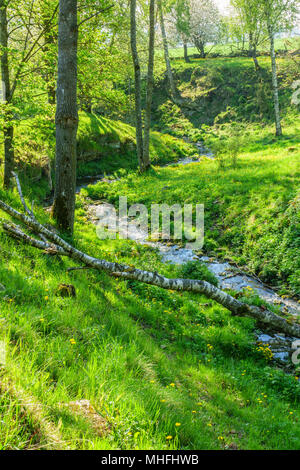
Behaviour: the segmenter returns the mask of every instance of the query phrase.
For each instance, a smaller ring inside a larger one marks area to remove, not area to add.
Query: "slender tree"
[[[13,144],[14,132],[13,114],[14,96],[16,92],[21,86],[22,78],[28,76],[31,72],[32,63],[38,52],[44,48],[46,39],[48,33],[54,25],[58,6],[54,4],[53,8],[49,15],[40,28],[38,28],[34,20],[36,15],[37,2],[33,1],[27,2],[23,2],[11,0],[0,0],[0,34],[1,56],[2,93],[3,101],[2,114],[4,122],[3,126],[4,140],[4,154],[5,158],[4,171],[4,187],[7,188],[11,185],[12,173],[14,166],[14,148]]]
[[[162,35],[164,54],[167,72],[167,75],[170,88],[172,96],[174,97],[178,94],[177,91],[170,62],[169,51],[168,43],[165,26],[164,14],[163,9],[162,0],[158,0],[157,2],[158,6],[159,17],[161,33]]]
[[[137,38],[136,15],[136,0],[130,0],[130,27],[131,31],[130,36],[132,57],[134,66],[135,86],[135,109],[136,131],[136,142],[137,154],[140,170],[144,172],[143,155],[143,132],[142,115],[141,92],[141,73],[139,57],[137,47]]]
[[[47,91],[49,104],[55,104],[56,100],[56,89],[55,85],[57,60],[57,56],[54,52],[57,48],[57,31],[53,28],[47,28],[46,26],[49,21],[51,17],[51,6],[52,0],[48,1],[42,5],[41,19],[42,27],[44,30],[44,37],[43,58],[46,69],[44,75]]]
[[[55,193],[53,209],[53,214],[60,228],[72,234],[73,230],[74,220],[76,181],[76,139],[78,124],[77,93],[77,57],[78,35],[77,6],[77,0],[60,0],[59,5],[58,53],[57,105],[55,121],[56,121],[56,160]]]
[[[151,116],[152,99],[154,82],[153,72],[154,66],[154,55],[155,33],[155,0],[150,0],[149,11],[149,54],[148,63],[147,86],[146,106],[145,121],[144,132],[143,155],[143,164],[144,168],[150,167],[150,161],[149,146],[150,138]]]
[[[4,169],[4,187],[7,188],[10,186],[11,179],[14,166],[14,155],[13,142],[14,130],[12,122],[12,114],[10,109],[11,97],[11,85],[9,69],[8,46],[8,32],[7,9],[8,0],[0,0],[0,31],[1,53],[1,66],[2,88],[2,96],[4,107],[4,124],[3,128],[4,142],[5,168]]]
[[[276,132],[276,136],[282,136],[282,131],[279,100],[278,84],[277,71],[276,58],[274,40],[274,30],[272,26],[271,22],[268,21],[267,27],[269,36],[270,46],[270,51],[272,70],[272,82],[273,90],[274,106],[275,122]]]
[[[255,8],[257,9],[267,30],[270,44],[270,51],[272,70],[272,83],[273,89],[274,109],[276,133],[276,136],[282,136],[282,131],[279,100],[278,82],[275,47],[275,34],[281,31],[288,30],[292,28],[298,13],[299,5],[299,0],[256,0]]]
[[[188,55],[188,46],[187,42],[190,35],[190,5],[189,0],[176,0],[174,7],[175,18],[176,24],[175,22],[176,30],[183,42],[184,59],[186,63],[190,62]]]
[[[231,3],[237,12],[237,16],[241,26],[243,30],[248,32],[249,46],[249,56],[253,59],[256,71],[261,71],[258,61],[257,56],[257,48],[261,42],[264,42],[266,38],[266,30],[263,26],[263,24],[259,10],[256,7],[256,0],[231,0]]]

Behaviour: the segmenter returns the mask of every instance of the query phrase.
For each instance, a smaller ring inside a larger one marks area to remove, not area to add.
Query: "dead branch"
[[[82,263],[87,267],[106,272],[111,276],[127,280],[134,280],[159,287],[164,289],[178,291],[187,291],[202,294],[209,298],[214,300],[230,311],[233,315],[248,316],[254,318],[261,323],[278,331],[294,337],[300,338],[300,325],[288,321],[267,309],[248,305],[240,301],[206,281],[201,280],[183,279],[171,279],[154,272],[143,270],[130,266],[95,258],[75,248],[55,233],[38,222],[34,216],[20,213],[4,202],[0,200],[0,208],[12,217],[18,220],[38,234],[44,236],[47,240],[47,242],[37,240],[25,234],[20,227],[10,225],[6,222],[2,222],[3,229],[10,235],[21,240],[30,245],[40,249],[51,249],[56,251],[59,255],[66,256],[77,262]]]

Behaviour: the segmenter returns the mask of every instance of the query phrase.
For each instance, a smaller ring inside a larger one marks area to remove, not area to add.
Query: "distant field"
[[[217,54],[228,55],[242,48],[242,44],[234,43],[228,43],[230,44],[223,45],[207,46],[206,51],[214,54],[219,53]],[[292,38],[280,38],[276,39],[275,44],[275,49],[283,49],[294,50],[300,47],[300,37],[294,37]],[[178,58],[183,56],[183,47],[176,47],[174,48],[170,48],[169,53],[172,58]],[[268,51],[269,46],[267,41],[257,49],[260,51]],[[198,50],[194,47],[189,47],[188,50],[189,55],[198,54]],[[162,54],[161,50],[158,54]],[[247,43],[244,47],[247,48]]]

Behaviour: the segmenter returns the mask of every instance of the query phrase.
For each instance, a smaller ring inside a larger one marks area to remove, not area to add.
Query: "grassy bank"
[[[138,166],[135,150],[135,129],[131,126],[120,121],[115,121],[98,115],[79,112],[79,124],[77,140],[78,168],[78,177],[108,172],[111,173],[119,169],[134,169]],[[15,146],[16,162],[21,173],[27,181],[31,178],[42,178],[45,174],[44,168],[50,163],[53,172],[54,168],[55,148],[55,133],[54,118],[51,114],[43,116],[39,115],[16,122],[15,135]],[[154,132],[151,137],[150,146],[150,153],[152,161],[159,164],[175,161],[181,156],[183,157],[194,153],[194,148],[182,140],[164,133]]]
[[[272,127],[262,129],[257,126],[248,129],[242,145],[234,159],[228,154],[221,154],[215,161],[207,160],[182,167],[172,168],[156,168],[147,176],[131,174],[113,185],[102,183],[88,189],[89,196],[98,199],[104,198],[113,203],[117,202],[119,195],[127,195],[129,204],[136,203],[143,203],[150,207],[151,203],[194,203],[203,203],[205,207],[205,239],[204,250],[248,267],[268,283],[281,288],[281,293],[300,293],[299,238],[299,159],[300,155],[299,126],[299,118],[295,115],[283,123],[286,136],[278,140],[274,139]],[[230,148],[233,143],[225,132],[217,137],[213,134],[207,136],[207,143],[212,146],[223,138],[223,145]]]
[[[168,292],[149,286],[114,280],[104,274],[81,271],[68,274],[66,270],[73,263],[51,257],[10,240],[1,232],[0,240],[3,263],[0,268],[0,281],[5,289],[0,293],[1,315],[1,338],[7,345],[6,363],[1,380],[9,376],[17,389],[24,390],[41,408],[42,418],[56,430],[62,440],[61,446],[85,449],[299,449],[300,435],[297,423],[300,417],[299,385],[295,378],[269,366],[270,353],[267,348],[260,349],[256,346],[253,333],[254,323],[251,319],[232,317],[225,309],[201,296]],[[161,272],[170,276],[180,275],[178,268],[162,265],[154,251],[126,241],[99,241],[94,228],[86,219],[84,210],[78,200],[75,235],[75,245],[99,257],[131,263]],[[14,411],[12,398],[9,405],[13,415],[7,414],[7,400],[0,408],[5,417],[4,426],[8,433],[0,433],[1,448],[49,448],[48,438],[41,439],[38,429],[22,427],[22,421]],[[76,297],[60,297],[58,285],[62,283],[72,284],[76,290]],[[74,412],[74,402],[89,400],[88,412]],[[40,210],[40,218],[46,222],[47,216]],[[23,411],[22,420],[27,419]]]

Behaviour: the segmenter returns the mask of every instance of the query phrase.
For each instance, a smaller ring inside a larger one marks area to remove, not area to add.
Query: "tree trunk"
[[[53,209],[53,214],[60,228],[72,234],[73,232],[75,204],[76,178],[76,139],[78,124],[77,93],[77,53],[78,35],[77,12],[77,0],[60,0],[59,7],[58,61],[57,99],[56,120],[56,166],[55,193]]]
[[[187,64],[188,62],[189,64],[190,60],[188,56],[188,48],[187,43],[185,40],[183,44],[184,52],[184,59]]]
[[[0,0],[0,41],[2,50],[1,53],[1,67],[2,89],[2,98],[4,105],[4,127],[3,131],[4,137],[4,155],[5,159],[4,168],[4,188],[9,188],[10,184],[11,184],[12,172],[14,168],[14,153],[13,142],[14,130],[12,120],[12,115],[9,109],[11,102],[11,91],[9,70],[8,51],[8,33],[7,10],[7,1],[3,0]]]
[[[205,42],[198,38],[194,38],[194,42],[197,49],[200,55],[200,57],[204,59],[206,57],[205,48]]]
[[[270,50],[272,69],[272,83],[273,87],[274,107],[275,120],[276,132],[276,136],[282,136],[282,131],[280,113],[279,101],[278,90],[278,83],[277,74],[276,59],[274,41],[274,33],[272,28],[269,23],[268,29],[270,44]]]
[[[163,12],[162,4],[161,0],[158,0],[158,5],[159,15],[160,25],[163,42],[164,54],[167,71],[167,75],[172,96],[176,97],[177,93],[177,89],[176,88],[172,71],[170,63],[169,53],[168,46],[167,38],[165,28]]]
[[[150,138],[151,116],[152,99],[154,82],[153,72],[154,66],[154,53],[155,31],[155,0],[150,0],[149,21],[149,52],[148,65],[147,88],[146,104],[145,123],[144,134],[143,157],[143,164],[145,169],[150,167],[150,157],[149,150]]]
[[[258,72],[260,71],[260,67],[257,58],[257,48],[255,40],[253,38],[253,33],[251,32],[249,32],[249,49],[248,56],[252,58],[255,66],[255,70]]]
[[[143,155],[143,133],[142,116],[141,93],[141,74],[140,65],[137,48],[136,29],[136,0],[130,0],[130,11],[131,33],[131,48],[134,68],[135,82],[135,107],[136,129],[136,144],[137,154],[140,171],[144,172]]]
[[[43,49],[44,56],[44,60],[46,68],[45,78],[48,97],[48,104],[56,104],[56,96],[55,79],[56,61],[51,56],[51,49],[56,45],[57,41],[57,37],[51,26],[49,28],[49,21],[50,19],[48,15],[44,15],[43,22],[43,26],[45,31],[44,35],[45,43],[46,43]]]

